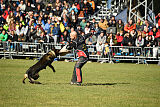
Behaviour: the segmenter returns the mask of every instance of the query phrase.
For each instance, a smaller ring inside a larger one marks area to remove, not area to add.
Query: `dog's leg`
[[[42,84],[38,81],[34,81],[34,79],[33,79],[29,77],[28,77],[30,81],[29,82],[33,84]]]
[[[54,68],[51,64],[47,65],[54,71],[52,72],[56,72]]]
[[[35,84],[42,84],[38,81],[31,80],[33,81],[29,81],[30,83]]]
[[[23,82],[25,85],[25,80],[28,76],[28,74],[25,74],[24,77]]]

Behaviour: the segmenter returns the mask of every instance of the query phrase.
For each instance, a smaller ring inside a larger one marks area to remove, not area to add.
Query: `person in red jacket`
[[[9,6],[8,9],[5,10],[2,16],[5,20],[6,20],[8,16],[11,12],[11,8]]]
[[[158,26],[160,30],[160,13],[158,13],[158,14],[155,18],[157,21],[158,19]]]
[[[125,25],[124,30],[125,31],[129,33],[133,30],[136,29],[136,25],[135,23],[134,25],[132,20],[128,20],[130,21]]]
[[[75,0],[75,5],[77,8],[79,12],[80,10],[80,3],[79,5],[78,0]]]
[[[120,31],[120,34],[118,31],[116,36],[117,42],[117,46],[121,46],[121,44],[123,39],[123,35],[124,37],[123,31]]]
[[[157,46],[159,46],[160,40],[160,30],[158,29],[154,26],[153,29],[149,32],[149,36],[150,35],[154,36],[155,40],[156,47]]]

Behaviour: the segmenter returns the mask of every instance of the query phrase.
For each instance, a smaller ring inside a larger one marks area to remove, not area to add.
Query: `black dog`
[[[48,66],[53,70],[51,71],[55,72],[55,70],[53,66],[51,65],[54,60],[54,58],[55,58],[59,55],[63,56],[64,55],[65,55],[71,51],[67,50],[65,46],[60,50],[54,48],[43,56],[38,62],[29,68],[26,72],[24,76],[23,83],[25,83],[25,79],[28,78],[30,83],[35,84],[41,84],[40,82],[36,81],[33,80],[37,80],[39,78],[39,74],[38,74],[40,70],[45,69],[46,69],[47,65]]]

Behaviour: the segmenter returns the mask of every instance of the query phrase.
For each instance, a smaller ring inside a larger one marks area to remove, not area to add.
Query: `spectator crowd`
[[[103,18],[98,22],[94,17],[91,22],[87,20],[90,15],[93,15],[96,10],[96,6],[97,2],[96,0],[50,0],[51,2],[44,4],[43,0],[20,0],[16,1],[6,0],[0,0],[0,43],[4,41],[13,42],[24,42],[43,43],[66,44],[70,40],[70,36],[69,36],[71,32],[76,31],[79,35],[83,35],[91,32],[93,34],[86,40],[86,44],[91,45],[96,45],[97,54],[101,54],[104,49],[104,47],[109,46],[129,46],[146,47],[150,47],[159,46],[160,40],[160,13],[155,17],[159,25],[155,26],[146,19],[143,23],[139,18],[137,22],[133,22],[133,20],[129,20],[128,24],[124,24],[121,19],[115,20],[114,16],[110,19]],[[107,30],[112,27],[114,29]]]

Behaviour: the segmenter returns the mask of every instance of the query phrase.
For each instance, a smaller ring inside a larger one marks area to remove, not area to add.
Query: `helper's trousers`
[[[86,62],[87,62],[88,58],[86,57],[81,56],[80,58],[79,56],[78,62],[75,63],[77,64],[75,64],[72,77],[71,82],[75,83],[78,82],[78,83],[82,83],[82,73],[81,69]]]

